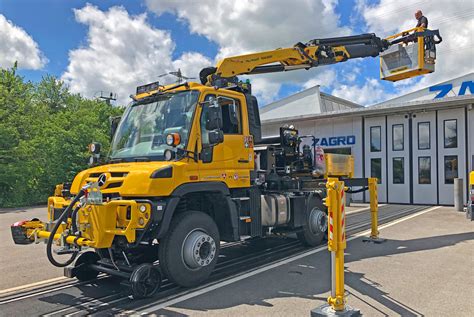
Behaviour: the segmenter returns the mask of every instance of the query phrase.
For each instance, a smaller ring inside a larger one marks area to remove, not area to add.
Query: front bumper
[[[78,232],[73,232],[72,227],[72,220],[69,215],[67,221],[61,225],[54,237],[54,240],[59,240],[60,244],[86,247],[101,248],[107,248],[111,247],[116,236],[120,236],[124,237],[127,243],[131,244],[137,242],[138,232],[144,232],[152,221],[153,203],[148,200],[113,200],[99,205],[86,205],[80,208],[77,215],[76,224]],[[15,223],[11,226],[12,238],[16,244],[28,244],[50,238],[50,233],[47,228],[52,228],[52,223],[55,221],[57,210],[63,211],[64,206],[68,206],[68,202],[61,197],[51,197],[49,200],[49,223],[45,223],[36,219],[29,221],[23,221]]]

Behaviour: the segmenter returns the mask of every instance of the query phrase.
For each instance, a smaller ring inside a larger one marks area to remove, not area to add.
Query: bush
[[[88,154],[87,145],[93,141],[100,142],[102,146],[102,153],[107,153],[110,144],[109,135],[109,117],[122,114],[122,108],[110,106],[103,101],[86,99],[77,94],[72,94],[64,84],[52,76],[46,76],[38,83],[25,82],[24,78],[16,74],[16,67],[9,69],[0,69],[0,207],[24,206],[45,203],[54,190],[56,184],[72,180],[79,171],[87,168]]]

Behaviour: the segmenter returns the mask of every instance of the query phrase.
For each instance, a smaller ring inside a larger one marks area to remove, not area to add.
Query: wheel
[[[161,275],[159,271],[156,267],[151,264],[145,263],[137,266],[133,271],[130,277],[130,282],[131,286],[132,294],[135,299],[150,297],[160,288],[161,284]]]
[[[78,280],[83,281],[88,281],[96,278],[99,272],[90,268],[88,264],[93,264],[97,262],[100,258],[98,254],[92,251],[88,251],[81,254],[76,261],[74,267],[75,276]]]
[[[307,208],[308,211],[306,216],[307,218],[306,224],[302,228],[303,230],[297,233],[297,237],[304,245],[311,246],[316,246],[320,244],[324,238],[327,233],[327,217],[324,206],[321,199],[317,196],[313,196],[309,198]]]
[[[172,220],[168,234],[160,241],[159,256],[160,266],[164,274],[171,280],[180,286],[189,287],[198,285],[209,277],[216,264],[219,253],[219,243],[220,239],[218,229],[214,221],[211,217],[204,213],[196,211],[190,211],[178,215]]]

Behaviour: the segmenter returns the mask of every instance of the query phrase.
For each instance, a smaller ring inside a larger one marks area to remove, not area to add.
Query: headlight
[[[180,144],[180,135],[177,133],[171,133],[166,136],[166,143],[168,146],[172,146],[175,147]]]
[[[172,160],[174,156],[174,152],[169,149],[166,149],[164,152],[164,158],[167,162],[168,161]]]

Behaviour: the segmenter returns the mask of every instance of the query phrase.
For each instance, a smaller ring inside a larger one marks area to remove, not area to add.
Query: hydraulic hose
[[[61,263],[55,260],[53,256],[52,248],[52,244],[54,240],[54,237],[58,229],[61,224],[65,219],[70,212],[73,207],[85,193],[86,191],[83,187],[79,192],[74,198],[71,202],[66,208],[57,220],[53,228],[50,233],[50,235],[47,241],[46,251],[48,260],[50,261],[50,263],[57,267],[65,267],[69,265],[74,261],[77,256],[78,252],[77,251],[73,253],[70,259],[65,262]]]
[[[79,204],[73,211],[71,215],[71,220],[73,232],[75,235],[78,231],[77,224],[76,218],[77,220],[77,214],[79,210],[81,207]]]

